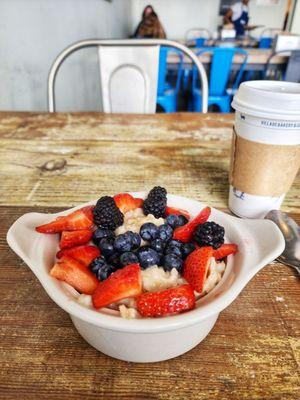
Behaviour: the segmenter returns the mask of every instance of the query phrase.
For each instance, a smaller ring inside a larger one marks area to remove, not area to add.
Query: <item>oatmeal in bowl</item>
[[[234,243],[224,244],[225,229],[213,221],[209,220],[211,212],[210,206],[204,208],[192,218],[187,210],[168,206],[167,190],[158,186],[152,189],[144,199],[134,197],[127,193],[118,194],[113,197],[105,196],[99,199],[95,205],[84,207],[49,223],[36,227],[36,232],[60,235],[59,249],[56,255],[56,262],[49,272],[51,276],[69,284],[79,293],[77,301],[83,306],[105,313],[109,311],[114,315],[127,319],[135,319],[164,317],[186,312],[194,308],[197,300],[212,291],[221,280],[226,268],[226,257],[237,252],[237,247]]]

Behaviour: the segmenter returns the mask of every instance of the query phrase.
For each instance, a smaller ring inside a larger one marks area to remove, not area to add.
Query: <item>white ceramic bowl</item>
[[[260,269],[281,254],[284,249],[284,240],[282,234],[273,222],[266,220],[242,220],[212,208],[211,219],[225,227],[227,242],[238,243],[239,251],[234,257],[229,255],[227,266],[221,281],[209,294],[197,301],[195,309],[179,315],[162,318],[128,320],[84,307],[77,302],[78,293],[68,285],[50,276],[49,272],[54,262],[58,244],[58,235],[39,234],[34,230],[35,226],[49,222],[57,216],[67,214],[83,205],[56,214],[28,213],[19,218],[10,228],[7,235],[8,244],[25,262],[29,266],[53,301],[69,314],[76,328],[83,338],[95,348],[108,355],[122,360],[136,362],[154,362],[169,359],[180,355],[190,350],[203,340],[214,326],[220,312],[224,309],[234,300],[249,281]],[[168,205],[186,209],[194,216],[206,205],[183,197],[168,195]],[[145,197],[145,193],[131,193],[137,197]]]

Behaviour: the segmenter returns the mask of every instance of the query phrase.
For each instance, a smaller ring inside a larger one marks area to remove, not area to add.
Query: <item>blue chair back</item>
[[[195,43],[195,47],[198,48],[204,47],[205,43],[207,39],[208,38],[200,37],[199,38],[195,38],[194,41]]]
[[[205,53],[209,53],[212,55],[210,71],[209,90],[209,95],[214,96],[221,96],[226,94],[227,85],[230,75],[233,58],[236,54],[240,54],[244,55],[244,60],[236,77],[232,87],[233,90],[237,89],[241,80],[243,72],[247,62],[248,54],[246,50],[238,48],[212,48],[208,47],[203,49],[196,53],[197,57],[198,56]],[[193,72],[193,88],[197,87],[196,86],[196,81],[197,77],[195,69]]]
[[[260,38],[259,42],[259,46],[257,46],[261,49],[267,49],[271,48],[273,40],[273,38],[271,37],[263,37],[261,38]]]
[[[161,97],[164,93],[167,81],[167,57],[169,52],[171,52],[176,53],[179,57],[178,70],[176,84],[175,89],[176,93],[178,93],[180,88],[180,84],[183,72],[183,56],[181,51],[174,49],[170,49],[167,47],[161,46],[160,48],[159,61],[158,84],[157,95]]]

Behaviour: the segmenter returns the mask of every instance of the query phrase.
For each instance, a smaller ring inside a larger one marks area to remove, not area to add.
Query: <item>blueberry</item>
[[[98,279],[102,281],[108,278],[116,269],[111,265],[106,263],[105,257],[101,256],[93,260],[90,266],[91,271],[95,274]]]
[[[142,225],[140,229],[140,235],[144,241],[150,241],[156,239],[158,236],[158,228],[155,224],[151,223],[146,223]]]
[[[196,246],[192,243],[184,243],[182,246],[181,251],[183,259],[185,259],[189,254],[195,250]]]
[[[114,249],[121,253],[131,251],[133,246],[132,244],[131,235],[126,232],[126,233],[118,235],[115,239],[114,242]]]
[[[170,253],[170,254],[165,255],[163,259],[163,267],[165,271],[171,271],[174,267],[178,272],[182,273],[183,269],[183,263],[182,259],[175,254]]]
[[[106,238],[114,238],[115,236],[114,232],[106,228],[98,228],[93,234],[92,241],[98,246],[101,239]]]
[[[181,226],[185,225],[188,221],[188,220],[185,216],[181,215],[177,215],[171,214],[166,219],[166,223],[174,229],[180,226]]]
[[[169,243],[165,249],[164,253],[167,254],[174,254],[181,258],[182,256],[181,250],[180,247],[170,244]]]
[[[112,238],[102,238],[99,243],[99,247],[101,252],[105,257],[109,257],[110,256],[115,252],[114,247],[114,239]]]
[[[158,238],[159,238],[165,242],[166,242],[172,238],[173,233],[173,229],[167,224],[164,224],[158,227]]]
[[[130,238],[132,245],[131,250],[135,250],[139,248],[141,243],[141,238],[139,234],[137,233],[131,232],[133,231],[128,231],[127,233]]]
[[[171,245],[169,246],[174,246],[180,248],[181,250],[181,248],[183,244],[183,243],[177,240],[173,239],[168,242],[168,246]]]
[[[137,263],[139,262],[139,260],[136,254],[132,252],[124,252],[120,257],[120,262],[122,266],[124,266]]]
[[[115,253],[113,254],[109,257],[107,261],[109,261],[107,262],[113,266],[118,269],[121,266],[120,261],[120,257],[118,253]]]
[[[165,246],[165,242],[162,240],[158,238],[159,239],[155,239],[150,242],[150,247],[158,253],[162,254]]]
[[[177,225],[178,223],[177,227],[180,226],[182,226],[188,223],[188,219],[183,215],[178,215],[178,220]]]
[[[141,268],[145,269],[149,267],[154,265],[158,265],[160,261],[160,255],[154,250],[148,246],[142,246],[138,251],[137,253]]]

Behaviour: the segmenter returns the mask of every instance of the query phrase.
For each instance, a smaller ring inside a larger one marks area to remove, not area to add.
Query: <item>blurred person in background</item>
[[[142,15],[142,19],[135,31],[133,37],[138,38],[158,38],[163,39],[167,37],[157,15],[151,5],[145,7]]]
[[[248,25],[249,19],[249,13],[248,4],[250,0],[243,0],[235,3],[229,8],[224,17],[224,24],[233,24],[236,33],[236,37],[240,37],[244,36],[245,32],[245,28],[246,30]]]

